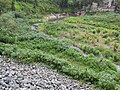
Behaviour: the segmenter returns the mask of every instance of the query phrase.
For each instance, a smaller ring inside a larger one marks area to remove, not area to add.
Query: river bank
[[[11,59],[0,56],[0,90],[93,90],[90,84],[84,84],[72,79],[69,77],[64,75],[64,76],[58,73],[54,70],[48,69],[45,65],[41,64],[22,64],[18,63]]]

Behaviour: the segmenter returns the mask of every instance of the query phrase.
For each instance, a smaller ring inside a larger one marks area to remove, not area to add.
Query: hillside
[[[29,82],[28,75],[24,76],[22,72],[16,70],[16,69],[23,67],[18,64],[22,63],[25,67],[29,67],[32,65],[36,64],[37,69],[42,68],[43,71],[43,75],[41,78],[43,79],[42,83],[47,84],[43,81],[45,80],[44,76],[47,70],[38,65],[40,63],[44,64],[50,68],[56,70],[60,73],[68,76],[72,78],[69,82],[74,82],[73,79],[78,81],[84,83],[88,83],[93,87],[90,89],[88,84],[88,89],[93,90],[93,88],[96,90],[120,90],[120,23],[119,4],[120,6],[119,0],[117,2],[114,6],[113,4],[114,9],[112,12],[98,11],[92,11],[92,5],[96,3],[101,6],[102,0],[95,0],[95,2],[92,0],[33,0],[0,0],[0,63],[1,61],[0,68],[1,72],[0,73],[0,90],[3,85],[10,84],[6,81],[5,84],[1,81],[9,77],[8,73],[12,69],[8,69],[15,65],[13,72],[15,71],[17,75],[20,72],[23,78],[27,77],[27,79]],[[31,67],[33,71],[28,70],[32,78],[35,74],[36,77],[35,80],[40,77],[36,73],[40,72],[36,70],[34,71],[34,67],[32,66]],[[11,62],[4,61],[3,56],[12,59],[16,60],[16,62],[10,61]],[[75,87],[79,90],[77,87],[84,86],[84,84],[80,84]],[[57,85],[53,90],[59,90]],[[72,85],[72,90],[74,90],[75,86]],[[3,75],[3,73],[6,78],[1,78]],[[70,86],[65,85],[66,88],[69,88]],[[13,79],[15,82],[15,76],[14,74]],[[60,84],[64,82],[63,79]],[[7,80],[10,81],[11,77]],[[66,90],[71,90],[71,89],[64,89]],[[4,90],[8,90],[9,87],[6,89]],[[87,87],[83,88],[86,90]],[[53,76],[55,74],[52,72]],[[55,78],[59,79],[56,76]],[[108,9],[113,7],[109,7]],[[49,77],[49,73],[47,78]],[[65,78],[68,80],[70,79]],[[75,83],[78,84],[78,82]],[[62,75],[57,75],[60,76]],[[47,90],[49,89],[44,89]]]
[[[84,53],[88,54],[92,54],[91,53],[96,56],[98,56],[102,55],[101,59],[102,58],[104,58],[104,57],[113,61],[119,64],[120,58],[120,47],[119,43],[120,39],[118,38],[120,38],[119,33],[120,35],[120,19],[119,21],[120,16],[119,14],[107,13],[102,15],[100,14],[91,16],[87,15],[89,16],[71,17],[69,17],[57,22],[58,23],[49,23],[49,22],[44,24],[40,24],[39,26],[40,30],[46,33],[47,34],[52,35],[56,37],[60,37],[61,38],[69,41],[75,46],[79,48],[84,51]]]
[[[46,0],[43,2],[42,0],[38,0],[37,3],[38,3],[35,7],[34,1],[30,0],[26,1],[28,0],[24,1],[26,0],[15,0],[17,1],[13,3],[12,0],[6,1],[8,0],[3,1],[5,0],[0,0],[0,5],[1,9],[0,7],[0,13],[4,13],[10,11],[14,11],[15,12],[20,16],[26,16],[30,18],[31,17],[38,17],[38,18],[42,16],[40,15],[48,14],[54,12],[60,12],[60,9],[58,5],[49,1],[50,0]]]
[[[34,62],[42,62],[50,66],[51,68],[56,69],[61,72],[73,77],[74,78],[80,80],[88,81],[95,85],[96,86],[104,90],[114,90],[119,87],[120,83],[120,79],[119,77],[120,73],[117,71],[116,66],[113,62],[120,64],[119,61],[119,55],[120,51],[119,50],[119,27],[119,22],[116,22],[120,16],[116,14],[111,15],[110,20],[108,19],[109,15],[103,15],[79,17],[69,17],[59,21],[56,23],[49,22],[44,24],[40,24],[39,27],[41,31],[35,30],[31,30],[27,19],[25,20],[19,18],[17,19],[14,18],[14,15],[10,14],[5,14],[0,17],[0,24],[1,28],[0,35],[0,54],[3,55],[14,58],[20,61],[21,62],[25,62],[29,63]],[[28,23],[25,22],[27,21]],[[110,24],[105,24],[108,23]]]

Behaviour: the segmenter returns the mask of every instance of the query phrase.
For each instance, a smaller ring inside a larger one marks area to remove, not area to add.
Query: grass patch
[[[87,15],[89,16],[73,17],[69,17],[59,21],[56,23],[48,23],[40,25],[39,26],[40,30],[46,33],[46,34],[53,35],[53,36],[65,39],[69,41],[74,45],[75,45],[84,51],[85,53],[90,54],[94,54],[95,56],[99,56],[102,54],[104,58],[110,59],[111,60],[115,62],[119,62],[120,60],[120,40],[120,25],[119,21],[120,15],[118,14],[111,14],[107,13],[109,14],[91,15],[93,16]]]

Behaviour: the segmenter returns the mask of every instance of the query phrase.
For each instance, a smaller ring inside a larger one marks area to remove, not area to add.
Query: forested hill
[[[80,11],[82,10],[87,11],[92,9],[101,8],[101,7],[110,9],[110,8],[114,7],[115,12],[116,11],[119,11],[120,5],[120,0],[0,0],[0,14],[1,14],[8,11],[19,11],[24,12],[28,14],[46,14],[51,13],[55,12],[53,13],[66,12],[73,12]]]
[[[48,0],[42,1],[44,0],[36,0],[36,2],[32,0],[15,0],[17,1],[13,0],[0,0],[0,12],[1,14],[6,12],[9,11],[14,11],[18,12],[25,13],[28,15],[32,15],[35,14],[33,15],[38,14],[47,14],[49,11],[49,13],[52,12],[59,12],[60,11],[58,7],[58,5],[54,4],[56,3],[51,2]]]

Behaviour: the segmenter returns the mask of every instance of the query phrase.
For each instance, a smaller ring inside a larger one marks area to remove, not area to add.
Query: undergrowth
[[[100,90],[119,90],[120,88],[120,72],[117,71],[115,65],[112,61],[107,58],[103,58],[99,60],[94,56],[100,53],[97,53],[97,51],[95,55],[90,53],[89,51],[86,57],[79,51],[70,43],[65,41],[65,40],[49,35],[46,34],[41,31],[32,30],[31,31],[29,22],[27,19],[15,18],[14,14],[8,13],[0,16],[0,53],[1,55],[5,55],[9,57],[14,58],[20,62],[28,63],[37,62],[42,62],[50,66],[54,69],[57,69],[59,72],[64,73],[78,80],[83,80],[87,82],[90,82],[96,86],[100,88]],[[69,28],[76,28],[79,26],[72,25],[69,23],[65,25],[67,26],[63,26],[63,24],[60,24],[60,27],[57,27],[57,30],[53,27],[49,27],[48,30],[54,30],[59,32],[63,29],[66,31],[68,31],[67,29],[65,30],[64,28],[68,27]],[[44,27],[46,31],[46,33],[50,34],[52,33],[47,32],[46,28],[49,24]],[[59,34],[53,33],[51,34],[56,36]],[[88,50],[83,47],[82,50]],[[66,18],[65,21],[67,20]]]

